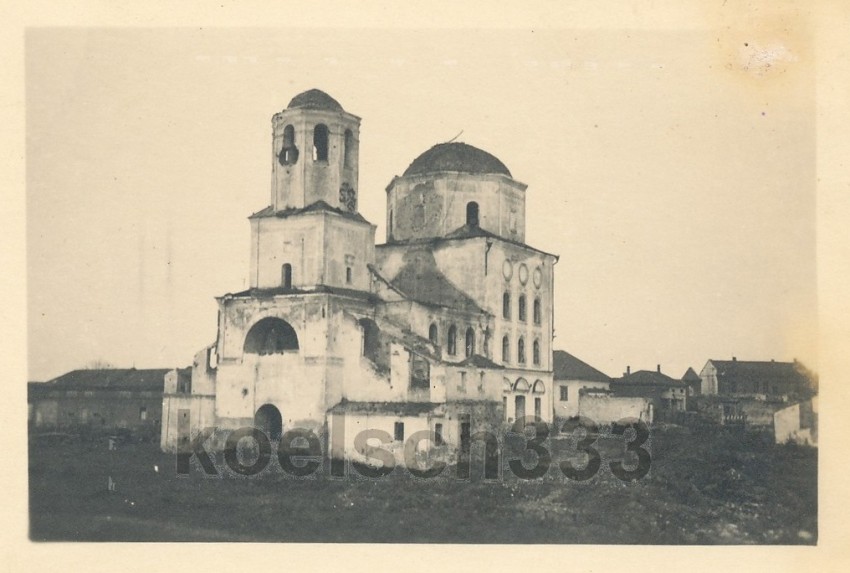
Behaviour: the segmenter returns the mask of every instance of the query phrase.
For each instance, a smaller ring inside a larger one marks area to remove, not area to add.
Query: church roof
[[[487,358],[478,354],[474,354],[457,364],[466,367],[471,367],[493,369],[506,369],[503,365],[498,364]]]
[[[268,206],[261,210],[254,213],[248,217],[249,219],[256,218],[273,217],[284,218],[304,213],[318,212],[322,211],[334,213],[348,219],[354,220],[360,222],[369,222],[358,212],[353,212],[332,206],[323,200],[319,200],[302,208],[296,208],[292,207],[279,211],[275,212],[272,206]]]
[[[458,172],[474,174],[499,174],[511,176],[510,171],[499,159],[487,152],[470,145],[459,142],[451,142],[438,144],[421,154],[408,167],[402,175],[407,176],[441,172]]]
[[[555,350],[553,353],[553,360],[554,380],[574,380],[589,381],[610,382],[610,377],[563,350]]]
[[[409,299],[426,305],[457,309],[468,312],[479,313],[486,312],[477,305],[475,301],[451,283],[439,269],[430,248],[421,248],[409,250],[405,255],[403,267],[393,279],[389,281],[390,285]]]
[[[341,105],[332,97],[326,93],[318,89],[310,89],[295,96],[288,104],[287,109],[299,108],[304,109],[339,111],[344,111]]]
[[[437,403],[425,402],[370,402],[350,401],[344,399],[328,410],[332,413],[367,414],[380,414],[402,416],[418,416],[432,412],[436,408],[441,405]]]
[[[524,243],[498,235],[484,229],[479,226],[465,225],[453,231],[452,231],[441,237],[428,237],[414,238],[398,240],[394,239],[390,242],[383,243],[375,246],[378,248],[414,245],[419,245],[436,246],[443,242],[447,241],[480,238],[486,238],[493,239],[523,247],[539,253],[557,258],[559,256],[536,248]]]

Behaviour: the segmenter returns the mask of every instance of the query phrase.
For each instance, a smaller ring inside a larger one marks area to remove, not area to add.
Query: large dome
[[[326,93],[318,89],[311,89],[295,96],[288,104],[287,109],[299,108],[304,109],[339,111],[344,111],[341,105],[332,97]]]
[[[499,159],[487,152],[467,144],[458,142],[437,144],[417,157],[404,172],[404,176],[417,175],[440,172],[460,172],[474,174],[501,174],[511,176],[510,171]]]

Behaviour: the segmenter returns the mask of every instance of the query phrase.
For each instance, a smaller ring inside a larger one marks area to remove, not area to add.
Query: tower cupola
[[[357,203],[360,118],[345,111],[335,99],[321,90],[311,89],[295,96],[284,110],[273,116],[272,175],[271,204],[275,213],[293,209],[299,209],[322,201],[333,207],[352,212],[357,212]]]

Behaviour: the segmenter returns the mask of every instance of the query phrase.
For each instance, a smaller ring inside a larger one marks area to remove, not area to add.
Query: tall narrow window
[[[313,157],[314,161],[328,161],[328,128],[323,124],[317,124],[314,129],[313,140]]]
[[[394,435],[395,441],[404,441],[404,422],[395,422],[394,429]]]
[[[535,417],[540,418],[541,418],[542,410],[542,402],[541,398],[535,396],[534,401],[534,413]]]
[[[466,204],[466,224],[473,227],[479,225],[479,207],[478,203],[473,201]]]
[[[520,337],[518,341],[517,352],[517,359],[520,364],[524,364],[526,362],[525,347],[524,338]]]
[[[503,295],[503,318],[508,319],[511,317],[511,298],[510,293],[506,292]]]
[[[465,357],[471,357],[475,350],[475,333],[473,328],[469,327],[466,331],[465,336]]]
[[[290,289],[292,286],[292,265],[287,263],[282,266],[282,284],[283,288]]]
[[[540,366],[540,344],[538,340],[533,341],[533,364]]]
[[[535,298],[533,304],[533,322],[537,325],[541,324],[541,303],[539,298]]]
[[[526,295],[520,295],[518,301],[518,316],[519,320],[524,321],[526,320]]]
[[[502,338],[502,361],[506,363],[510,361],[510,342],[507,335]]]
[[[288,165],[296,163],[298,158],[298,150],[295,144],[294,128],[292,125],[288,125],[284,128],[283,143],[279,157],[280,163],[284,165]]]
[[[346,267],[346,284],[351,284],[352,282],[352,271],[351,267]]]
[[[457,343],[457,328],[452,324],[449,328],[448,332],[447,351],[449,355],[455,355],[457,351],[456,347]]]
[[[140,420],[144,421],[147,420],[147,408],[143,406],[140,409],[139,416],[140,414]]]
[[[354,162],[353,156],[354,154],[354,143],[353,134],[350,130],[346,130],[344,136],[344,167],[352,167]]]
[[[432,323],[429,328],[429,339],[434,345],[438,345],[438,328],[436,323]]]
[[[363,336],[362,343],[362,355],[373,359],[377,358],[380,351],[380,330],[377,325],[372,319],[364,318],[358,321],[361,327]]]

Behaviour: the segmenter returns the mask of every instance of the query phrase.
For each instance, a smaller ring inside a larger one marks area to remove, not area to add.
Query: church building
[[[190,375],[176,369],[165,376],[161,447],[172,452],[201,430],[259,427],[273,440],[291,428],[311,429],[319,436],[329,436],[335,424],[343,424],[347,450],[359,430],[383,430],[397,449],[413,432],[430,431],[436,444],[458,444],[462,433],[497,427],[527,416],[553,421],[553,270],[558,257],[525,244],[526,185],[516,180],[500,160],[483,150],[458,142],[437,144],[414,159],[386,188],[386,244],[375,245],[375,225],[358,213],[360,120],[327,94],[315,89],[297,95],[272,120],[270,205],[251,215],[250,277],[248,290],[218,297],[218,325],[214,343],[196,353]]]

